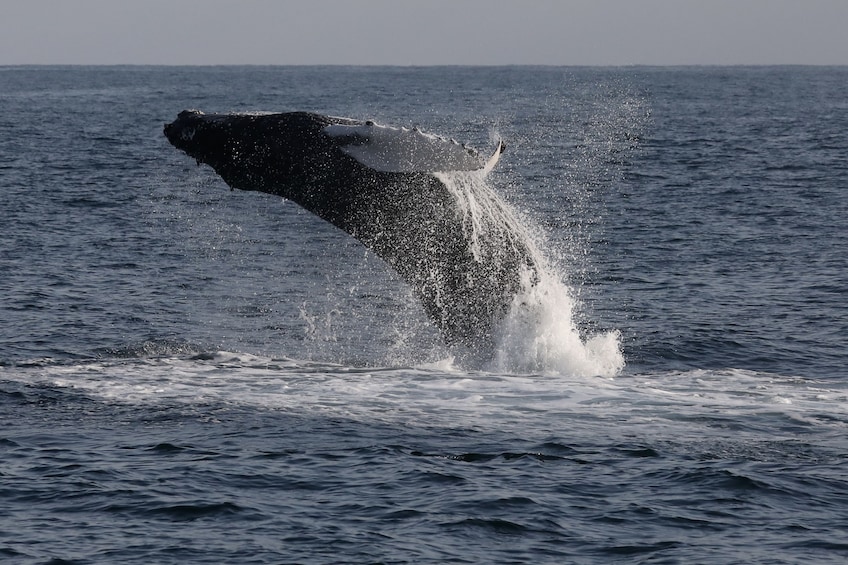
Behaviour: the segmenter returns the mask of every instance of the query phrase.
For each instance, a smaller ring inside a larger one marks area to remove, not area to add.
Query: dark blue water
[[[4,563],[840,563],[848,557],[848,238],[848,69],[844,68],[166,68],[0,68],[0,555]],[[230,191],[216,175],[168,145],[161,128],[185,107],[213,111],[315,111],[410,126],[451,136],[488,152],[498,134],[509,148],[487,182],[516,208],[569,293],[546,302],[533,328],[503,340],[499,364],[458,367],[407,288],[356,241],[279,197]],[[612,354],[624,355],[625,367],[609,373]]]

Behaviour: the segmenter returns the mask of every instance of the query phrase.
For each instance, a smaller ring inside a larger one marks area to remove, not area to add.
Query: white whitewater
[[[571,290],[541,252],[537,239],[518,215],[489,185],[484,171],[436,173],[453,195],[462,215],[465,233],[473,257],[478,261],[497,261],[498,249],[486,248],[485,242],[496,242],[504,246],[518,239],[532,253],[537,272],[527,268],[521,275],[520,291],[515,295],[509,312],[498,329],[496,353],[487,370],[515,374],[533,373],[609,377],[617,375],[625,365],[618,330],[584,337],[575,324],[574,311],[578,305]]]

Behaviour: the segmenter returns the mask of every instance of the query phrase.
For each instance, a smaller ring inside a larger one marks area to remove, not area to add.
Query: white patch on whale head
[[[195,128],[184,128],[180,133],[180,138],[184,141],[192,141],[196,133]]]

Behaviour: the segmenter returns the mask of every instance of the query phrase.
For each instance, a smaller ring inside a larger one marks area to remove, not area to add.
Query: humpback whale
[[[520,289],[538,279],[538,259],[524,232],[502,199],[483,182],[474,182],[493,168],[505,146],[501,141],[487,160],[465,145],[413,128],[394,127],[366,121],[302,112],[263,114],[205,114],[196,110],[185,110],[163,130],[169,142],[201,164],[210,165],[232,189],[263,192],[287,198],[349,234],[381,258],[409,285],[448,346],[491,356],[499,323],[504,319]]]

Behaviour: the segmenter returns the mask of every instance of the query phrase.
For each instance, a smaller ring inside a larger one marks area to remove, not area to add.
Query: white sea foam
[[[191,357],[166,357],[94,360],[69,364],[0,368],[0,380],[69,389],[109,403],[144,406],[184,406],[196,412],[225,405],[415,426],[474,427],[478,429],[519,430],[526,437],[537,432],[543,435],[564,418],[573,425],[610,420],[621,433],[664,434],[676,438],[714,433],[715,419],[733,420],[752,428],[797,425],[841,438],[848,427],[848,406],[845,385],[739,370],[646,373],[611,379],[583,376],[545,375],[515,375],[455,370],[447,360],[438,364],[401,368],[357,368],[220,351]]]
[[[552,373],[568,375],[613,377],[618,374],[626,365],[620,345],[620,334],[615,330],[586,338],[581,335],[574,322],[574,310],[576,303],[569,288],[555,277],[551,272],[543,272],[540,281],[535,284],[525,281],[523,291],[516,295],[508,315],[501,325],[496,356],[489,370],[512,373]]]

